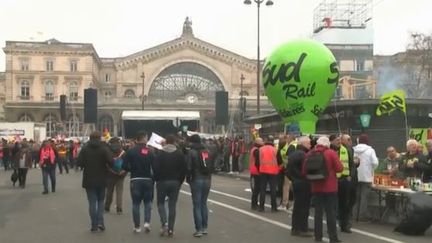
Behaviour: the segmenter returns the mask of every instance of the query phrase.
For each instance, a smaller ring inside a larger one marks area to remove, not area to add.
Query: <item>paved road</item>
[[[131,202],[127,183],[125,184],[124,207],[124,214],[119,216],[113,213],[105,215],[107,232],[93,234],[89,232],[89,223],[86,197],[81,186],[81,174],[73,172],[69,174],[58,175],[58,188],[56,194],[42,195],[42,191],[40,170],[33,170],[29,171],[28,184],[24,190],[11,187],[10,179],[10,173],[0,172],[0,242],[11,243],[29,242],[34,243],[99,242],[103,243],[116,242],[165,242],[170,239],[179,242],[190,242],[204,240],[211,243],[228,242],[245,242],[252,243],[275,242],[314,242],[313,239],[295,238],[290,236],[290,216],[287,212],[273,213],[268,212],[262,213],[253,212],[249,210],[250,205],[249,201],[248,182],[233,178],[214,176],[209,206],[210,210],[209,235],[201,239],[196,239],[191,236],[194,231],[192,216],[192,208],[188,185],[184,186],[178,202],[178,213],[174,239],[160,238],[158,234],[159,220],[156,210],[152,211],[152,232],[148,234],[132,234]],[[432,238],[432,232],[428,232],[427,236],[419,237],[408,237],[393,233],[391,226],[371,224],[355,224],[354,234],[340,234],[340,238],[345,242],[389,242],[393,243],[404,242],[430,242]]]

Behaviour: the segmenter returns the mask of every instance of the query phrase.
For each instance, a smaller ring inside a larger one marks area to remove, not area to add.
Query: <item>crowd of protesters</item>
[[[305,136],[295,138],[289,135],[283,135],[279,137],[279,144],[273,145],[274,139],[271,135],[263,139],[257,138],[250,150],[249,168],[252,184],[251,209],[264,212],[265,195],[269,185],[271,198],[271,212],[289,208],[289,193],[292,186],[294,204],[292,210],[292,236],[314,237],[316,241],[322,241],[323,237],[322,221],[324,211],[326,215],[327,229],[330,242],[340,242],[337,232],[337,220],[341,231],[345,233],[351,233],[352,219],[355,214],[358,221],[368,222],[373,219],[368,207],[375,171],[404,179],[411,177],[421,178],[424,183],[432,183],[432,140],[428,140],[426,145],[428,153],[424,154],[423,147],[420,143],[413,139],[407,141],[405,153],[399,154],[392,145],[387,150],[388,157],[380,164],[374,149],[370,145],[369,137],[365,134],[359,135],[355,147],[349,134],[322,136],[316,139]],[[308,222],[310,209],[313,204],[314,210],[314,234],[310,233]],[[280,206],[276,208],[276,190],[278,178],[282,189],[282,198]]]
[[[123,191],[125,177],[130,174],[130,195],[132,200],[133,230],[136,234],[141,231],[140,206],[144,204],[144,232],[150,232],[151,206],[155,197],[160,219],[160,235],[173,237],[176,214],[176,206],[180,188],[184,181],[189,183],[191,190],[194,222],[196,231],[192,236],[201,237],[207,234],[208,220],[207,200],[211,185],[211,173],[216,172],[238,173],[243,172],[245,162],[249,162],[249,170],[252,184],[251,209],[264,212],[266,192],[270,191],[271,211],[288,210],[292,211],[292,236],[314,237],[316,241],[322,241],[323,235],[322,224],[323,214],[326,214],[327,226],[330,242],[340,242],[337,232],[337,220],[342,233],[351,233],[353,215],[360,221],[369,222],[372,218],[368,209],[369,196],[371,191],[375,172],[403,179],[410,177],[421,178],[423,182],[432,182],[432,139],[426,145],[428,153],[424,154],[423,147],[415,140],[411,139],[407,141],[405,153],[398,153],[393,145],[387,148],[387,157],[380,163],[367,135],[359,135],[356,146],[348,134],[324,136],[315,139],[307,136],[295,137],[291,135],[280,135],[276,145],[273,135],[255,139],[252,144],[248,144],[241,135],[235,138],[201,139],[197,134],[190,137],[175,135],[167,135],[162,145],[162,150],[147,146],[147,135],[140,132],[134,140],[123,140],[115,137],[103,143],[100,133],[93,132],[84,147],[79,141],[67,141],[46,140],[42,144],[24,139],[18,142],[9,142],[3,139],[0,148],[0,160],[5,170],[13,170],[20,187],[25,189],[27,170],[35,167],[42,171],[43,194],[56,191],[56,171],[68,174],[70,170],[83,171],[83,179],[82,186],[86,189],[92,232],[105,231],[104,213],[110,212],[115,193],[115,210],[120,216],[123,212]],[[315,221],[314,234],[310,232],[308,223],[309,213],[313,205]],[[277,187],[280,191],[281,202],[277,203]],[[51,191],[47,182],[51,181]],[[320,163],[321,167],[312,168]]]
[[[147,135],[143,133],[138,133],[135,140],[122,142],[117,138],[113,138],[107,143],[101,142],[101,136],[99,132],[93,132],[90,136],[90,140],[81,150],[77,159],[77,165],[83,168],[83,178],[82,185],[86,192],[88,200],[91,225],[90,232],[105,231],[104,212],[109,212],[113,198],[114,188],[116,193],[116,213],[122,214],[122,200],[124,179],[129,173],[130,183],[130,194],[132,201],[133,232],[139,233],[143,230],[148,234],[151,230],[151,222],[152,202],[156,197],[157,208],[160,218],[160,236],[173,237],[176,215],[176,207],[180,189],[184,181],[190,185],[195,229],[194,237],[201,237],[208,234],[208,216],[207,199],[210,191],[211,179],[210,156],[214,156],[204,145],[198,135],[194,135],[186,139],[175,135],[168,135],[162,143],[162,149],[157,149],[147,145]],[[144,205],[144,216],[143,225],[140,217],[141,205]],[[155,197],[154,190],[155,186],[157,191]]]

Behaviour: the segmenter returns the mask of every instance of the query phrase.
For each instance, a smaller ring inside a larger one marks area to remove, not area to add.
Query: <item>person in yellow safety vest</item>
[[[352,167],[354,166],[353,159],[353,153],[349,152],[348,148],[341,144],[341,136],[337,135],[332,135],[329,137],[331,144],[331,148],[337,153],[342,164],[343,168],[342,172],[337,173],[338,183],[338,213],[339,225],[342,232],[348,233],[352,233],[351,228],[351,222],[350,222],[352,210],[351,203],[352,177]]]
[[[271,198],[271,208],[272,212],[278,212],[276,201],[276,189],[277,177],[279,173],[280,169],[277,160],[277,151],[273,144],[274,140],[273,136],[269,135],[265,140],[265,145],[259,148],[259,163],[260,183],[260,192],[259,207],[258,211],[263,212],[264,210],[265,199],[267,184],[271,185],[270,186]]]
[[[67,175],[69,172],[69,170],[67,162],[67,149],[64,143],[64,141],[62,141],[58,146],[58,151],[57,149],[58,157],[58,162],[60,174],[64,173],[63,172],[63,167],[65,168]]]
[[[288,210],[290,206],[289,204],[290,192],[292,184],[288,177],[284,174],[287,167],[288,161],[288,152],[290,147],[294,146],[294,151],[297,144],[295,138],[291,135],[286,135],[284,134],[279,136],[279,144],[277,156],[278,162],[280,165],[280,173],[279,188],[282,188],[282,194],[281,201],[280,205],[278,209],[281,210]]]

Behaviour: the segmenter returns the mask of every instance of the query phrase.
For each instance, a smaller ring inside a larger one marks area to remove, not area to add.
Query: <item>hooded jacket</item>
[[[311,181],[311,187],[312,193],[334,193],[338,192],[338,181],[336,173],[342,172],[343,166],[339,159],[339,158],[336,152],[332,150],[321,145],[317,145],[313,150],[309,151],[303,163],[302,172],[303,176],[307,175],[306,174],[306,168],[307,158],[314,152],[323,152],[324,156],[327,167],[328,175],[324,180]]]
[[[358,145],[354,147],[354,158],[358,158],[360,161],[359,167],[357,168],[358,176],[358,180],[359,182],[363,182],[372,183],[374,178],[374,171],[378,166],[379,162],[374,149],[370,146],[365,144],[358,144]]]
[[[297,145],[296,150],[292,151],[288,157],[288,161],[287,166],[285,170],[285,174],[293,183],[307,181],[305,177],[302,174],[302,170],[303,162],[306,156],[306,154],[309,150],[305,147],[301,144]]]
[[[187,154],[186,159],[188,175],[188,182],[193,181],[199,179],[211,179],[211,173],[205,174],[201,171],[200,166],[201,155],[200,154],[201,151],[206,150],[204,146],[200,143],[191,143],[190,148],[190,149]]]
[[[82,187],[84,188],[105,187],[106,185],[108,170],[107,168],[112,166],[113,161],[113,157],[110,152],[108,146],[100,141],[94,140],[90,140],[87,145],[83,147],[78,157],[77,161],[79,166],[83,168],[83,176]]]
[[[156,157],[154,165],[154,179],[157,181],[161,181],[176,180],[183,184],[183,180],[184,181],[187,169],[185,158],[181,150],[177,149],[176,145],[170,144],[166,144]]]

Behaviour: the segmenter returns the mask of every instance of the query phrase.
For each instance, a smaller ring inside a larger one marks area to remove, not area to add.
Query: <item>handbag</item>
[[[11,176],[11,180],[13,183],[17,183],[16,182],[18,179],[18,174],[16,169],[15,168]]]

